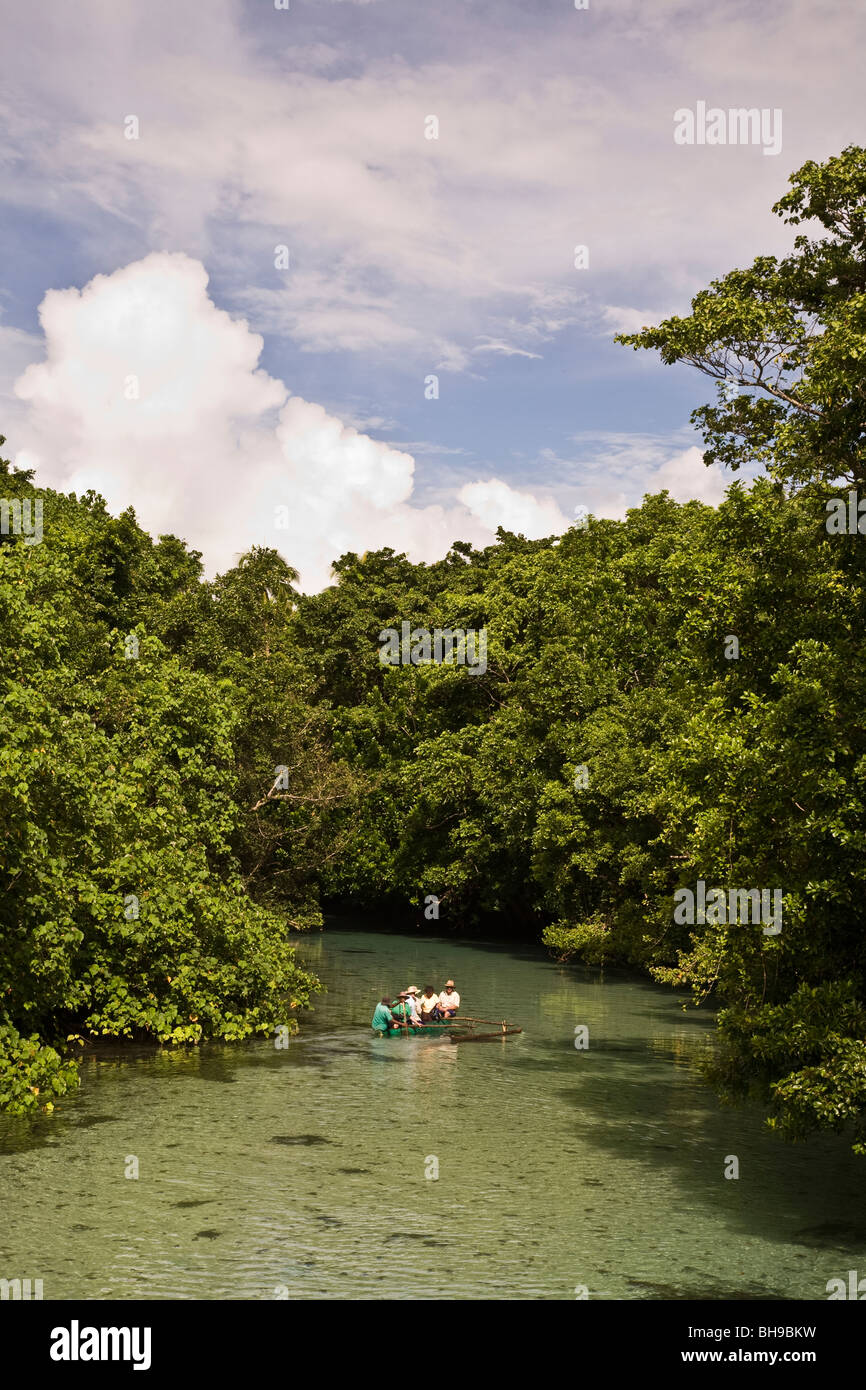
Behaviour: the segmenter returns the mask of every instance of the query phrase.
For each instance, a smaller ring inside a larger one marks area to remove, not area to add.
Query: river
[[[298,952],[329,987],[286,1048],[269,1041],[86,1060],[81,1090],[52,1116],[0,1119],[0,1277],[42,1278],[45,1298],[100,1299],[575,1299],[783,1298],[826,1299],[826,1283],[853,1268],[866,1275],[865,1162],[832,1137],[792,1148],[766,1132],[756,1111],[722,1109],[695,1074],[695,1063],[714,1033],[710,1014],[683,1013],[675,994],[636,978],[568,970],[531,948],[339,929],[303,939]],[[466,1013],[515,1020],[526,1032],[513,1038],[478,1044],[373,1039],[368,1022],[377,996],[411,984],[439,986],[453,975]],[[575,1048],[575,1028],[588,1028],[588,1048]]]

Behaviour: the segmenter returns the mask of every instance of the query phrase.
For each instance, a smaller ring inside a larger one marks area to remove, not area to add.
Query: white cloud
[[[20,426],[19,466],[37,466],[41,483],[81,492],[91,487],[103,494],[114,511],[133,504],[142,524],[153,533],[173,531],[204,552],[209,571],[224,568],[253,543],[275,546],[301,571],[303,588],[318,589],[328,583],[331,564],[341,553],[390,546],[420,561],[440,558],[456,538],[489,545],[498,523],[538,536],[567,525],[554,504],[514,490],[497,480],[471,485],[443,505],[413,506],[414,457],[345,423],[318,404],[288,394],[286,386],[257,367],[263,339],[212,303],[204,266],[183,254],[157,253],[94,280],[83,288],[48,292],[39,311],[45,337],[43,361],[29,364],[16,382],[16,395],[26,414]]]
[[[180,254],[155,254],[107,275],[99,275],[82,290],[49,291],[39,308],[45,338],[45,361],[29,365],[15,385],[16,396],[29,408],[18,434],[28,463],[39,468],[39,481],[79,492],[94,487],[115,511],[132,504],[148,530],[182,533],[222,564],[243,546],[238,526],[250,464],[265,448],[260,421],[285,401],[286,388],[256,367],[263,340],[215,306],[207,294],[207,274],[200,263]]]
[[[629,508],[639,506],[644,495],[666,491],[679,503],[696,500],[715,506],[721,502],[731,481],[717,465],[705,466],[700,448],[686,441],[695,436],[687,430],[680,432],[679,439],[640,433],[586,431],[573,437],[578,446],[577,457],[563,459],[551,450],[543,450],[539,458],[540,470],[558,479],[558,492],[574,506],[582,506],[598,517],[622,520]],[[743,481],[748,482],[754,473],[743,470]]]
[[[14,387],[19,398],[50,412],[65,410],[87,423],[89,434],[114,442],[131,428],[138,438],[194,440],[211,419],[254,417],[282,403],[286,388],[255,367],[264,341],[214,305],[206,293],[208,277],[203,265],[182,254],[157,253],[108,275],[98,275],[83,289],[50,290],[41,303],[39,315],[47,346],[46,361],[29,365]]]
[[[460,500],[479,521],[491,531],[501,524],[506,530],[522,534],[530,540],[563,533],[572,523],[564,515],[555,501],[549,498],[541,499],[532,494],[515,489],[503,481],[495,478],[463,485],[458,495]]]
[[[462,446],[447,446],[436,442],[424,440],[416,441],[394,441],[395,447],[411,450],[414,455],[434,455],[439,457],[468,455],[469,451]]]
[[[0,431],[11,441],[18,437],[24,416],[24,408],[21,402],[12,392],[12,383],[41,352],[42,340],[40,336],[0,323]],[[8,454],[10,445],[3,446],[3,454]]]
[[[478,353],[489,352],[509,356],[519,356],[542,360],[541,354],[516,347],[501,340],[490,340],[475,347],[472,352]]]
[[[483,7],[462,7],[461,14],[421,6],[392,45],[369,19],[374,6],[300,6],[289,14],[214,0],[204,24],[195,6],[182,14],[171,0],[150,0],[146,20],[137,7],[81,0],[73,7],[51,6],[49,42],[41,6],[21,7],[9,17],[7,46],[18,55],[0,96],[10,156],[4,171],[4,194],[14,206],[63,219],[109,267],[129,258],[129,246],[181,247],[219,268],[225,301],[309,351],[382,352],[398,363],[433,359],[450,370],[466,370],[480,330],[494,341],[515,342],[498,327],[509,315],[542,321],[556,334],[572,314],[549,306],[579,292],[621,316],[649,283],[661,302],[681,305],[712,273],[790,241],[768,208],[783,190],[786,172],[808,157],[820,159],[860,137],[860,13],[845,0],[830,0],[817,27],[811,0],[792,0],[783,7],[712,7],[610,0],[602,27],[562,5],[537,18],[504,3],[492,27]],[[684,148],[673,145],[673,111],[700,96],[716,102],[785,108],[784,166],[749,148]],[[273,241],[291,246],[293,268],[285,287],[273,284]],[[578,241],[591,247],[592,272],[574,271],[573,248]],[[125,141],[121,123],[130,111],[141,118],[141,139]],[[440,117],[440,139],[424,140],[426,114]],[[318,11],[318,25],[294,26],[304,9]],[[833,92],[816,114],[814,90]]]
[[[673,456],[649,475],[644,491],[652,493],[667,490],[677,502],[697,500],[716,507],[724,498],[725,492],[731,481],[716,464],[708,467],[704,464],[701,450],[694,446]]]
[[[673,308],[661,310],[642,310],[630,307],[607,306],[602,309],[601,319],[606,332],[615,333],[636,333],[649,326],[653,326],[678,312],[683,313],[687,306],[680,305],[678,309]]]

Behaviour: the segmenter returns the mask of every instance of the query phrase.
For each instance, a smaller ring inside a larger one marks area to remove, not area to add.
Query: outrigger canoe
[[[493,1040],[522,1033],[522,1029],[502,1020],[481,1019],[463,1016],[422,1025],[410,1024],[401,1024],[384,1032],[377,1032],[376,1036],[394,1038],[398,1037],[409,1038],[414,1036],[449,1037],[451,1042]],[[496,1032],[483,1032],[476,1029],[476,1024],[496,1025]]]

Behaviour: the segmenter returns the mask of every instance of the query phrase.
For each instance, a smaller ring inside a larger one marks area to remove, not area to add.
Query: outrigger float
[[[425,1024],[401,1023],[385,1032],[379,1032],[376,1036],[389,1038],[400,1037],[408,1038],[416,1036],[448,1037],[452,1043],[468,1041],[481,1041],[494,1040],[522,1033],[523,1029],[509,1023],[505,1020],[493,1020],[464,1016]],[[478,1024],[495,1026],[496,1031],[481,1032],[476,1030]]]

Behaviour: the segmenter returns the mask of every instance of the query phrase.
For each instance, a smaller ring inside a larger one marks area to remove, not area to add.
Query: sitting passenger
[[[453,980],[448,980],[444,989],[440,995],[438,1000],[440,1012],[443,1017],[448,1018],[455,1016],[460,1005],[460,997],[455,989]]]
[[[407,988],[407,1003],[412,1013],[411,1022],[416,1025],[420,1025],[421,1021],[421,1014],[418,997],[418,988],[414,985]]]
[[[427,985],[419,1001],[420,1014],[422,1025],[439,1020],[439,1001],[432,985]]]

